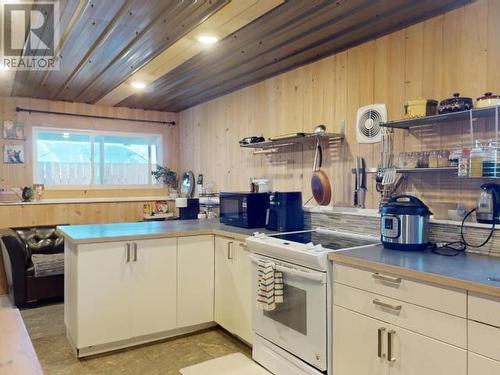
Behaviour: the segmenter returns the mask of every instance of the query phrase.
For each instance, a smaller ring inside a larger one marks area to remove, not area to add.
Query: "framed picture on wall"
[[[5,145],[4,146],[4,163],[7,164],[23,164],[25,159],[24,150],[24,145],[12,144],[7,144]]]
[[[3,138],[9,140],[25,140],[25,124],[20,122],[12,121],[3,121]]]

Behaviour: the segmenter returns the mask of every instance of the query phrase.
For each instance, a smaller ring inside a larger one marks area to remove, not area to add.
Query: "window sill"
[[[166,196],[147,196],[143,197],[113,197],[91,198],[71,198],[49,199],[43,199],[39,201],[23,202],[0,202],[0,206],[7,206],[30,205],[39,205],[62,204],[75,204],[98,203],[108,203],[131,202],[142,202],[165,201],[174,201],[176,198],[170,198]]]
[[[166,185],[46,185],[45,190],[57,191],[70,190],[70,191],[77,190],[137,190],[141,189],[146,190],[161,190],[166,189]]]

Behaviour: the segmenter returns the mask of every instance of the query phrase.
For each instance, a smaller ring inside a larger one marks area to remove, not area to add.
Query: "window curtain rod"
[[[173,126],[177,125],[175,121],[168,121],[146,120],[132,119],[116,117],[111,117],[95,115],[91,115],[72,113],[61,112],[53,111],[40,110],[18,107],[16,107],[16,112],[21,112],[36,113],[47,114],[60,115],[80,117],[88,118],[92,118],[112,120],[128,121],[135,122],[143,122],[160,124],[169,126]]]

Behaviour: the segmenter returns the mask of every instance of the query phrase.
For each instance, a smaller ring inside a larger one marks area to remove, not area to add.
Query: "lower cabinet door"
[[[77,310],[73,318],[78,325],[75,332],[70,332],[77,348],[81,348],[113,342],[130,338],[132,334],[132,318],[131,309],[134,302],[133,300],[130,262],[127,262],[127,242],[109,242],[108,243],[79,245],[77,258],[72,265],[77,272],[72,277],[77,285],[78,291],[72,298],[72,302],[77,306]]]
[[[178,266],[177,273],[178,287],[177,322],[178,327],[185,327],[198,324],[210,322],[214,321],[214,237],[210,235],[201,236],[179,237],[177,244],[177,258]]]
[[[131,304],[130,308],[133,312],[133,321],[132,328],[134,337],[162,332],[176,328],[177,324],[177,238],[172,238],[145,240],[131,242],[132,246],[131,266],[132,270],[132,284],[128,298]],[[115,316],[118,320],[120,315]]]
[[[236,289],[236,280],[234,279],[235,273],[233,270],[235,261],[233,253],[235,240],[219,237],[215,237],[215,321],[224,328],[229,331],[234,333],[237,324],[236,321],[238,319],[235,304],[235,299],[237,294]]]
[[[468,375],[500,375],[500,362],[496,361],[480,355],[470,352],[468,354]]]
[[[391,375],[467,375],[467,352],[465,350],[401,328],[395,327],[389,329],[394,332],[391,339],[387,336],[387,340],[391,340],[393,361],[390,362],[389,371]]]
[[[388,367],[386,347],[386,341],[387,325],[383,322],[335,305],[333,309],[333,373],[336,375],[387,375],[389,371]],[[380,330],[380,343],[379,340],[379,328]]]
[[[251,344],[253,343],[252,318],[252,304],[255,299],[252,295],[252,266],[248,250],[243,242],[234,242],[234,254],[235,262],[233,266],[236,294],[235,299],[236,315],[234,333],[244,340]]]

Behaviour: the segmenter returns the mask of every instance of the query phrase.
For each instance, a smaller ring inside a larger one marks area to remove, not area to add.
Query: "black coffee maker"
[[[269,207],[267,212],[266,225],[266,229],[284,232],[302,230],[304,227],[304,219],[302,203],[302,196],[301,192],[274,192],[269,195]]]
[[[487,224],[500,224],[500,185],[495,183],[488,183],[481,185],[481,191],[477,201],[476,212],[476,216],[477,222]]]

